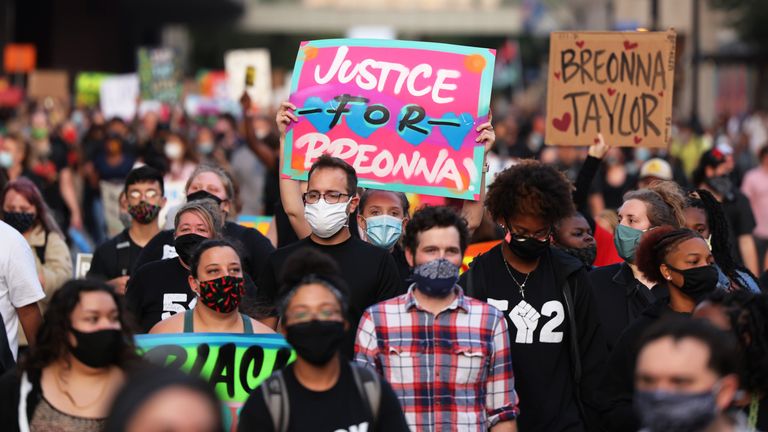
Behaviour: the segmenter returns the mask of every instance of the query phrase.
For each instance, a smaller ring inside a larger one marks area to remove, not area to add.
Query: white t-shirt
[[[0,263],[0,311],[2,315],[9,345],[16,359],[18,348],[18,342],[17,338],[19,322],[16,309],[36,302],[44,298],[45,294],[40,284],[36,270],[33,252],[24,237],[13,228],[0,220]]]

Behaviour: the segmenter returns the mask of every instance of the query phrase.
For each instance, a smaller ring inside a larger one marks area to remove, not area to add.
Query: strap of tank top
[[[254,333],[253,328],[253,326],[251,322],[250,317],[244,314],[241,314],[241,315],[243,322],[244,330],[244,334],[252,334]]]
[[[184,325],[183,332],[186,333],[194,333],[193,314],[193,310],[188,310],[183,312],[184,314]]]

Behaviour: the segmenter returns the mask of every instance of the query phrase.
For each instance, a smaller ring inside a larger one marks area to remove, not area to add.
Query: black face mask
[[[186,234],[176,237],[174,243],[176,251],[179,257],[185,264],[189,264],[194,250],[207,238],[196,234]]]
[[[719,279],[719,274],[717,268],[713,265],[707,265],[684,270],[680,270],[667,264],[667,267],[683,276],[684,282],[680,289],[685,294],[695,301],[697,304],[704,300],[711,293],[715,290]]]
[[[340,321],[330,321],[312,320],[312,321],[286,326],[286,339],[291,346],[295,349],[298,356],[312,364],[318,366],[326,365],[338,351],[344,337],[344,324]]]
[[[17,212],[4,212],[4,221],[9,225],[15,229],[22,234],[26,232],[34,225],[36,217],[33,213]]]
[[[120,330],[113,329],[109,329],[86,333],[71,329],[78,345],[70,348],[72,355],[78,360],[87,366],[94,368],[103,368],[111,365],[115,363],[124,344],[123,336]]]
[[[203,190],[200,190],[193,193],[187,194],[187,202],[196,201],[206,199],[210,199],[216,202],[216,204],[222,204],[222,199],[215,195],[214,195],[207,191]]]
[[[707,179],[707,184],[716,192],[723,197],[730,199],[733,189],[733,183],[728,175],[719,176]]]
[[[554,246],[566,253],[578,259],[589,269],[592,267],[596,258],[597,251],[595,243],[590,245],[586,247],[580,248],[576,248],[564,247],[559,245]]]
[[[548,249],[550,241],[548,237],[546,240],[540,240],[530,237],[526,237],[513,234],[510,241],[507,243],[513,253],[522,259],[528,261],[532,261],[540,257]]]

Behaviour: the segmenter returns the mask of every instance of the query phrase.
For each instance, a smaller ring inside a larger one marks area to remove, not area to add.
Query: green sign
[[[112,75],[107,73],[93,72],[82,72],[77,75],[75,83],[76,105],[83,107],[92,107],[97,106],[99,102],[101,85],[103,80]]]
[[[235,424],[239,410],[256,387],[274,371],[282,368],[294,360],[296,356],[282,335],[274,334],[188,333],[180,334],[155,334],[137,335],[135,339],[140,351],[146,360],[152,363],[181,370],[192,375],[200,377],[212,384],[224,407],[224,414],[227,430]]]

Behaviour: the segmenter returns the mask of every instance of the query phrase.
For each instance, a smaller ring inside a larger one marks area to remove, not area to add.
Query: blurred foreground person
[[[210,385],[197,378],[176,370],[157,368],[150,368],[134,375],[118,394],[111,409],[104,430],[106,432],[223,432],[223,427],[220,402]]]
[[[89,280],[74,280],[66,283],[53,295],[37,340],[19,369],[7,372],[0,380],[0,423],[6,431],[41,431],[86,432],[103,430],[113,398],[125,381],[126,372],[138,363],[139,359],[122,305],[122,300],[112,287],[101,282]]]
[[[738,370],[739,362],[738,347],[734,337],[704,321],[677,318],[662,322],[651,328],[640,344],[634,381],[636,387],[634,405],[644,427],[641,431],[654,432],[734,432],[747,431],[743,416],[735,416],[727,411],[736,396],[739,386]]]

